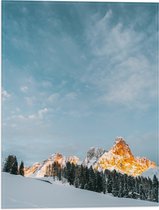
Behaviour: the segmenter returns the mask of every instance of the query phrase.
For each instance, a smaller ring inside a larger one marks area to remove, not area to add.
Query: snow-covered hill
[[[30,178],[2,173],[2,208],[60,208],[65,207],[69,208],[74,207],[95,207],[130,206],[156,206],[159,204],[152,202],[144,201],[125,198],[117,198],[107,194],[98,193],[90,191],[78,189],[74,187],[67,184],[63,184],[59,182],[52,182],[52,184],[39,180],[41,179]],[[45,180],[48,178],[42,178]]]

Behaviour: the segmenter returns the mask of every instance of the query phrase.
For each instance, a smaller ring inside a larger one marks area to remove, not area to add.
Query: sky
[[[157,122],[158,106],[157,102],[158,64],[158,13],[158,5],[154,3],[91,3],[45,2],[11,2],[4,1],[2,5],[2,157],[4,158],[9,154],[14,154],[27,165],[47,159],[52,153],[59,152],[65,155],[75,155],[83,159],[90,147],[101,147],[108,150],[112,147],[117,136],[122,136],[129,145],[134,155],[147,157],[158,164],[158,126]]]

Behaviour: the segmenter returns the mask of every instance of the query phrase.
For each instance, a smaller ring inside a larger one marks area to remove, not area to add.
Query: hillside
[[[97,193],[89,191],[78,189],[67,184],[62,184],[59,182],[52,182],[52,185],[48,182],[41,181],[40,179],[30,178],[19,176],[11,175],[6,173],[2,173],[2,208],[60,208],[65,207],[69,208],[74,207],[95,207],[130,206],[156,206],[159,204],[152,202],[144,201],[125,198],[116,198],[108,194],[105,195],[101,193]],[[47,179],[42,178],[46,181]]]

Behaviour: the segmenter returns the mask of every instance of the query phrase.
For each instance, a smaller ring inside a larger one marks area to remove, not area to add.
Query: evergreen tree
[[[138,195],[139,198],[139,178],[137,177],[135,177],[135,189],[136,195]]]
[[[92,165],[89,169],[89,173],[88,186],[88,190],[95,191],[96,187],[96,179],[94,171],[92,167]]]
[[[124,174],[124,183],[123,196],[127,198],[128,196],[128,187],[127,178],[127,174]]]
[[[66,178],[71,186],[72,185],[74,184],[75,176],[75,167],[74,163],[67,162],[66,165]]]
[[[73,162],[71,165],[71,168],[69,176],[69,181],[70,185],[73,185],[74,184],[75,176],[75,165]]]
[[[4,164],[3,171],[3,172],[7,172],[12,174],[16,174],[17,176],[18,172],[18,164],[16,156],[12,155],[9,155],[6,159]]]
[[[124,193],[124,179],[122,174],[120,174],[119,181],[119,186],[118,197],[123,197],[124,195],[123,191]]]
[[[19,174],[23,176],[24,176],[24,164],[22,160],[19,168]]]
[[[152,199],[152,181],[149,177],[148,180],[148,191],[147,200],[151,201]]]
[[[85,186],[86,182],[86,180],[85,173],[86,175],[85,171],[85,167],[82,165],[81,164],[80,172],[79,176],[80,188],[83,189],[87,186]],[[88,189],[88,186],[87,187]]]
[[[77,188],[79,188],[80,184],[79,177],[77,176],[75,177],[74,186]]]
[[[111,171],[108,175],[107,185],[107,189],[108,193],[112,193],[112,185],[113,181],[112,179],[112,175]]]
[[[10,173],[16,175],[18,174],[18,163],[16,158],[16,156],[12,165],[12,167]]]
[[[158,192],[159,194],[158,189],[158,180],[156,176],[156,175],[153,176],[152,189],[152,201],[158,202]]]
[[[96,171],[95,175],[96,179],[96,183],[94,184],[96,184],[95,189],[96,187],[95,191],[98,192],[102,192],[103,191],[103,187],[102,183],[103,185],[102,180],[102,176],[100,172],[98,171]]]
[[[107,176],[105,170],[104,173],[102,175],[102,182],[103,192],[104,194],[107,193]]]
[[[74,185],[77,189],[78,188],[80,187],[80,179],[79,178],[80,174],[80,170],[81,166],[76,165],[75,168],[75,176]]]
[[[117,172],[116,171],[115,169],[112,173],[112,193],[114,196],[118,196],[119,190],[119,183],[118,176],[119,176]]]

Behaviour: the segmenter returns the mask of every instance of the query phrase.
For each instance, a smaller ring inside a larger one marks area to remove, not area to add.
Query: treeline
[[[100,193],[105,193],[103,194],[110,193],[116,197],[120,197],[138,199],[151,201],[158,202],[158,189],[159,183],[157,177],[154,175],[153,179],[148,178],[140,176],[137,177],[129,176],[126,174],[121,174],[115,170],[111,171],[107,170],[99,172],[100,171],[95,170],[91,167],[89,168],[82,165],[74,165],[73,163],[67,162],[65,167],[61,169],[61,167],[58,163],[54,162],[53,164],[48,166],[46,172],[46,176],[52,176],[54,180],[56,179],[65,182],[67,181],[70,185],[74,185],[77,188],[88,190]]]
[[[16,175],[20,175],[24,176],[24,164],[22,160],[20,164],[18,167],[18,162],[16,156],[12,155],[9,155],[5,160],[3,167],[3,172],[5,172]]]

